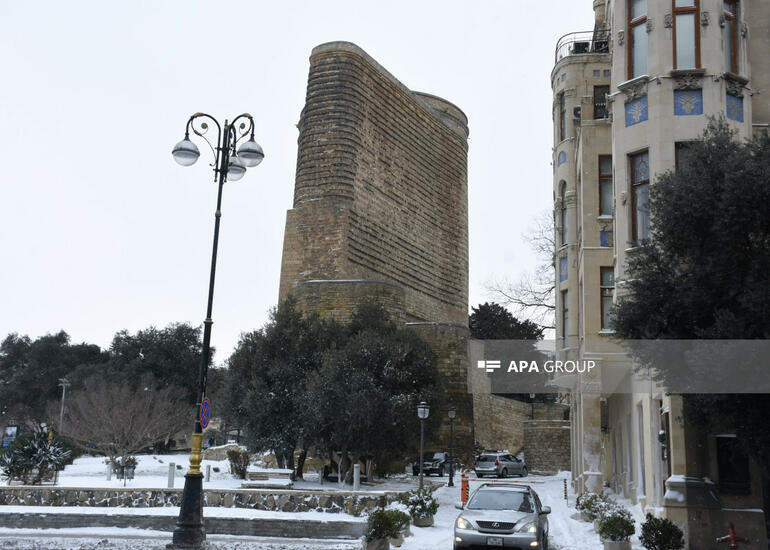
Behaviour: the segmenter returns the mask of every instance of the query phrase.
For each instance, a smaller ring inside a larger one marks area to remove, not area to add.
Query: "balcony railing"
[[[574,55],[597,53],[608,53],[610,36],[609,31],[585,31],[567,34],[560,38],[557,44],[555,54],[555,63],[566,57]]]

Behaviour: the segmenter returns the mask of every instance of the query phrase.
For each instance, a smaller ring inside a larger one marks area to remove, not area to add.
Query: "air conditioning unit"
[[[576,121],[580,121],[582,118],[582,107],[580,106],[574,106],[573,109],[573,119]]]

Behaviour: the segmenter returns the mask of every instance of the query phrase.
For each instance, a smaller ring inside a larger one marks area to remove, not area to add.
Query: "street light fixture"
[[[453,479],[454,473],[454,468],[453,445],[454,441],[453,434],[453,423],[456,416],[456,408],[453,406],[451,406],[448,411],[448,416],[450,420],[450,463],[449,478],[448,487],[454,487]]]
[[[419,476],[419,488],[423,489],[424,467],[424,459],[423,455],[424,449],[424,421],[428,418],[430,409],[428,404],[423,401],[418,405],[417,410],[420,421],[420,448],[419,459],[420,463]]]
[[[261,148],[254,140],[254,119],[249,113],[238,115],[232,122],[225,121],[223,126],[212,116],[199,112],[192,115],[187,122],[184,139],[175,145],[172,151],[173,159],[182,166],[192,166],[200,156],[199,148],[190,140],[190,131],[205,140],[214,155],[214,180],[218,187],[206,317],[204,321],[203,346],[199,374],[195,423],[191,447],[190,468],[185,476],[185,483],[176,527],[173,534],[173,541],[167,548],[202,548],[206,538],[202,513],[202,484],[203,476],[200,470],[202,439],[202,430],[200,414],[201,404],[205,395],[207,374],[209,364],[213,298],[221,211],[222,192],[224,183],[229,180],[236,181],[242,178],[248,167],[255,167],[265,158]],[[213,123],[217,128],[216,144],[212,145],[206,135],[210,128],[209,123]],[[237,143],[249,134],[249,139],[237,150]]]

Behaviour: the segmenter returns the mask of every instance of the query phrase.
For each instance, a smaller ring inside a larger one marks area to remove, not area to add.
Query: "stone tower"
[[[456,106],[438,97],[409,90],[358,46],[344,42],[332,42],[315,47],[311,55],[306,101],[299,123],[298,154],[293,208],[287,212],[279,294],[281,300],[293,294],[300,308],[346,321],[359,303],[374,299],[383,305],[397,322],[405,323],[431,344],[439,357],[439,368],[448,381],[449,399],[457,408],[456,432],[457,444],[472,445],[472,405],[466,389],[468,295],[467,118]],[[435,445],[448,447],[448,425],[441,430]],[[446,411],[432,411],[439,414],[446,418]]]

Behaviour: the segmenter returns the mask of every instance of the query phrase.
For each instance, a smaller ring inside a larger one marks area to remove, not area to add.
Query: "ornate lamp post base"
[[[202,492],[203,474],[186,473],[185,478],[185,483],[180,506],[180,512],[175,529],[173,533],[172,543],[165,547],[170,550],[179,549],[201,549],[205,547],[206,533],[203,525],[202,506]]]

